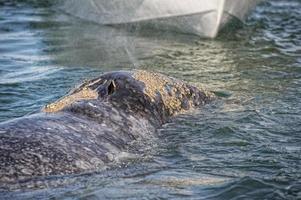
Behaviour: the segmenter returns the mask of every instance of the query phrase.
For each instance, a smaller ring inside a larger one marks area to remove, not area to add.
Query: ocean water
[[[210,89],[220,95],[219,99],[195,112],[177,117],[160,129],[158,138],[148,142],[143,152],[135,157],[125,155],[123,161],[114,165],[106,170],[95,173],[64,178],[58,182],[59,177],[51,178],[43,184],[37,182],[14,191],[1,191],[0,199],[171,199],[301,199],[301,0],[268,0],[259,5],[251,14],[242,28],[234,32],[225,30],[216,40],[202,39],[195,36],[135,27],[126,28],[109,27],[85,22],[65,14],[52,5],[51,1],[33,1],[0,0],[0,122],[23,116],[39,110],[42,106],[61,97],[85,79],[91,78],[108,71],[126,69],[146,69],[164,73]]]

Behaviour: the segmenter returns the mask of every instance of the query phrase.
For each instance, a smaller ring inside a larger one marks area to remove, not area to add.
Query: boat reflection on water
[[[53,62],[57,63],[62,66],[79,67],[87,66],[101,68],[109,70],[120,69],[120,67],[132,67],[136,68],[144,64],[144,62],[161,54],[166,51],[172,50],[173,52],[175,46],[181,46],[181,47],[193,44],[198,40],[197,36],[178,34],[170,32],[158,31],[149,33],[149,29],[131,27],[127,29],[108,26],[97,25],[76,20],[74,24],[68,16],[63,16],[68,18],[67,20],[69,24],[67,28],[65,27],[60,31],[54,31],[50,30],[46,32],[43,38],[43,42],[47,45],[50,50],[53,45],[55,51],[51,52]],[[59,44],[56,42],[59,37]]]
[[[43,33],[43,43],[47,46],[52,62],[59,64],[60,66],[73,67],[94,67],[105,71],[118,70],[125,68],[129,69],[134,68],[148,67],[152,70],[158,70],[162,72],[170,70],[174,72],[173,68],[177,66],[178,61],[182,63],[183,72],[189,73],[189,69],[196,67],[198,68],[194,70],[203,70],[202,75],[207,68],[216,67],[226,57],[229,59],[235,55],[227,55],[229,49],[224,41],[230,39],[226,34],[226,39],[222,36],[217,40],[201,40],[197,35],[183,34],[169,31],[159,30],[154,31],[149,26],[137,26],[121,27],[100,25],[80,20],[68,15],[59,13],[43,20],[54,21],[62,21],[65,23],[57,25],[56,29],[49,29]],[[194,61],[190,59],[193,54],[204,60],[195,66]],[[187,65],[183,65],[183,60],[187,60]],[[224,67],[220,66],[213,71],[215,71]]]

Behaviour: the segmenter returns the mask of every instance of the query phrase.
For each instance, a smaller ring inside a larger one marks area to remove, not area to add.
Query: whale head
[[[99,77],[88,81],[76,88],[63,98],[47,106],[42,110],[49,113],[61,111],[75,103],[81,101],[92,101],[108,102],[115,106],[128,111],[140,112],[143,111],[149,111],[164,121],[166,118],[203,105],[213,98],[213,94],[203,89],[201,89],[183,81],[158,73],[150,72],[141,70],[129,71],[131,72],[124,71],[112,72],[106,73]]]

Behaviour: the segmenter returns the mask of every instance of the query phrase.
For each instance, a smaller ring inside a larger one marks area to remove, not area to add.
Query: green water
[[[50,184],[47,188],[0,193],[0,199],[30,199],[34,198],[73,199],[184,199],[301,199],[301,0],[269,0],[259,5],[249,18],[243,28],[235,32],[225,32],[214,40],[201,39],[191,35],[175,34],[133,27],[129,29],[106,27],[88,23],[64,14],[47,3],[36,1],[23,1],[1,0],[0,5],[0,121],[10,120],[39,110],[43,105],[60,97],[82,81],[98,75],[106,71],[137,68],[158,71],[216,91],[222,98],[194,113],[178,117],[160,129],[160,135],[146,147],[140,157],[126,160],[111,169],[95,174],[76,177],[66,181],[72,183],[59,187],[54,187]]]

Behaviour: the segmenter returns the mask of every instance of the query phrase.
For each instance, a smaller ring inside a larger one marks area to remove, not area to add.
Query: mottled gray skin
[[[166,88],[156,91],[154,99],[146,93],[145,89],[148,83],[134,77],[136,72],[112,72],[85,83],[69,94],[76,93],[84,88],[88,88],[98,93],[98,99],[78,100],[56,112],[40,112],[33,115],[27,116],[0,124],[0,183],[10,183],[34,177],[56,175],[74,174],[99,170],[107,163],[113,161],[115,156],[122,151],[126,151],[130,143],[138,139],[143,139],[154,133],[156,129],[176,114],[192,108],[201,106],[210,100],[210,95],[202,90],[178,80],[159,75],[166,83]],[[163,100],[166,94],[175,96],[182,104],[170,107]],[[175,87],[174,93],[170,92]]]

